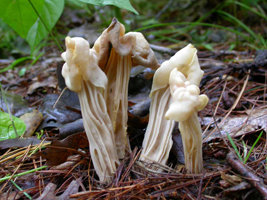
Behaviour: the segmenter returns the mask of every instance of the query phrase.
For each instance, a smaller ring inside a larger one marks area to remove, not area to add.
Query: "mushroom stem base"
[[[200,124],[198,120],[197,114],[196,110],[188,119],[184,121],[179,123],[179,127],[182,137],[184,153],[186,170],[187,169],[190,173],[201,173],[203,170],[202,146],[202,133]]]
[[[158,90],[152,93],[150,111],[149,121],[142,147],[143,149],[141,155],[140,160],[150,163],[154,161],[161,164],[165,165],[168,159],[171,148],[173,143],[172,138],[172,133],[174,125],[174,120],[166,120],[164,116],[171,103],[171,95],[168,86]]]
[[[111,125],[111,121],[107,112],[105,101],[103,95],[103,89],[99,87],[94,86],[91,82],[87,81],[88,82],[82,81],[82,90],[78,94],[82,110],[82,114],[84,121],[84,126],[89,142],[90,152],[94,167],[99,178],[101,182],[107,183],[111,181],[114,174],[119,164],[118,156],[117,156],[115,140],[114,133]]]

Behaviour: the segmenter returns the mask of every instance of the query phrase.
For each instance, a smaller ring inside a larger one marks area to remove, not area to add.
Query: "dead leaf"
[[[147,127],[148,121],[149,119],[149,115],[148,115],[144,117],[136,117],[128,111],[128,122],[127,122],[129,127],[135,127],[133,128],[143,129]]]
[[[80,179],[74,180],[73,180],[65,191],[61,196],[60,194],[60,198],[57,200],[65,200],[70,199],[69,196],[78,192],[79,187],[81,183],[82,177],[78,178]]]
[[[68,200],[70,199],[69,196],[78,192],[79,187],[81,183],[81,178],[74,180],[70,183],[68,187],[64,192],[64,193],[59,196],[55,196],[55,191],[57,187],[55,184],[51,183],[48,184],[45,188],[43,192],[40,197],[35,200]]]
[[[221,173],[220,171],[221,175],[222,180],[223,180],[227,182],[231,185],[234,186],[239,184],[243,181],[242,178],[238,177],[240,176],[225,174],[222,170]]]
[[[65,124],[75,121],[81,118],[82,118],[81,113],[80,113],[75,110],[80,110],[79,99],[77,93],[74,92],[67,89],[63,94],[59,100],[54,109],[53,107],[58,98],[59,94],[49,94],[44,97],[39,110],[43,113],[44,119],[42,123],[39,128],[39,129],[43,129],[58,128]],[[73,109],[69,109],[70,106]]]
[[[54,193],[57,186],[55,185],[57,184],[49,183],[44,189],[43,193],[41,194],[39,198],[35,199],[38,200],[55,200],[56,198],[55,194]]]
[[[257,130],[262,129],[266,132],[267,132],[267,123],[266,125],[267,117],[267,110],[266,108],[263,108],[259,109],[247,110],[248,115],[244,115],[235,117],[228,117],[219,128],[220,128],[220,131],[216,130],[206,141],[207,142],[216,138],[221,138],[221,136],[223,136],[227,137],[227,132],[229,133],[231,137],[235,137],[243,135],[249,132],[253,132]],[[204,117],[202,122],[204,125],[208,125],[214,119],[211,117]],[[218,125],[222,119],[221,117],[216,117],[217,123]],[[208,130],[202,138],[206,138],[210,133]],[[210,127],[216,128],[215,124],[213,123]]]
[[[24,134],[24,137],[29,137],[33,135],[40,124],[42,122],[43,118],[42,113],[37,110],[32,110],[34,111],[30,113],[26,113],[19,118],[21,119],[25,122],[26,126],[26,130]]]
[[[151,101],[151,99],[149,98],[143,101],[141,101],[132,106],[129,106],[129,109],[128,109],[131,114],[136,117],[144,117],[148,115],[149,114],[149,110]]]
[[[29,88],[27,94],[33,94],[38,88],[45,87],[56,88],[58,82],[56,77],[52,76],[49,76],[49,77],[37,82],[34,82]]]
[[[79,154],[75,155],[72,155],[68,157],[66,162],[63,163],[56,166],[51,167],[50,169],[55,170],[63,170],[71,168],[78,163],[81,159],[81,155]]]
[[[230,199],[243,199],[239,197],[241,197],[245,194],[247,193],[245,191],[251,188],[252,187],[251,184],[250,184],[246,182],[242,182],[240,183],[239,184],[232,187],[228,188],[224,190],[224,194],[229,197],[233,197]]]
[[[56,140],[52,142],[50,146],[49,146],[44,151],[34,154],[37,156],[41,156],[45,158],[48,166],[53,166],[58,165],[65,162],[70,155],[72,155],[78,151],[75,151],[79,148],[84,148],[89,146],[88,140],[86,134],[84,133],[79,133],[72,135],[62,140]]]
[[[14,191],[8,191],[2,194],[1,195],[0,199],[3,200],[15,200],[20,199],[24,196],[18,193],[20,192]]]
[[[32,138],[26,138],[28,139],[20,138],[10,139],[2,141],[0,141],[0,148],[1,150],[11,148],[18,148],[25,147],[31,145],[36,145],[41,143],[43,141],[38,139],[34,137]],[[43,142],[46,143],[48,142]]]
[[[27,112],[31,112],[32,110],[32,108],[30,108],[28,102],[23,99],[23,97],[14,93],[6,91],[4,91],[4,94],[7,100],[7,103],[12,115],[17,116],[15,117],[19,117],[22,115]],[[2,97],[2,94],[0,94],[0,105],[4,112],[8,112],[6,106],[6,105]]]
[[[174,155],[178,162],[183,164],[185,163],[184,160],[183,146],[181,133],[180,132],[178,128],[178,123],[175,123],[175,126],[172,134],[173,144],[171,151],[172,154]]]
[[[84,131],[83,120],[84,119],[79,119],[73,122],[68,123],[59,128],[59,130],[60,136],[59,134],[60,139],[63,139],[72,134],[73,134],[77,133],[82,132]]]

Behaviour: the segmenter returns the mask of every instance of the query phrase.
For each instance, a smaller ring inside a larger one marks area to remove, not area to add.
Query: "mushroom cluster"
[[[141,65],[155,69],[159,66],[152,50],[142,34],[131,32],[125,34],[125,27],[114,18],[110,25],[101,35],[95,43],[92,49],[86,40],[78,37],[72,38],[68,37],[65,39],[66,47],[66,52],[62,53],[62,57],[65,63],[62,69],[62,74],[69,89],[78,93],[82,114],[84,121],[84,126],[89,142],[90,152],[95,170],[101,182],[109,183],[119,163],[119,159],[123,158],[126,151],[130,151],[130,148],[127,137],[127,110],[128,104],[127,100],[128,94],[128,85],[131,67]]]
[[[114,18],[109,27],[103,31],[101,35],[97,40],[91,49],[89,44],[85,39],[77,37],[73,38],[67,37],[65,41],[66,45],[66,52],[62,53],[62,57],[65,63],[62,69],[62,74],[69,89],[78,93],[82,114],[84,121],[84,127],[88,138],[90,147],[90,152],[95,170],[101,182],[107,183],[111,181],[117,167],[127,151],[131,152],[127,134],[127,130],[128,86],[131,68],[140,65],[156,70],[150,95],[151,99],[150,116],[149,121],[144,140],[140,160],[151,163],[155,161],[162,164],[166,164],[172,144],[172,133],[175,121],[178,121],[183,140],[186,166],[189,171],[193,173],[198,173],[203,169],[202,160],[202,144],[201,129],[198,121],[197,112],[206,106],[208,99],[206,95],[199,95],[200,92],[198,87],[203,74],[198,62],[195,48],[190,44],[175,54],[170,60],[163,62],[160,67],[149,44],[141,33],[131,32],[125,34],[125,27]]]

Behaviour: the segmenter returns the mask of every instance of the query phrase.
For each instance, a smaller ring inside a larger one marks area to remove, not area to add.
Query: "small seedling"
[[[263,130],[259,135],[254,143],[248,153],[247,152],[247,148],[244,142],[243,141],[244,149],[244,160],[242,157],[240,153],[239,152],[239,151],[230,135],[229,134],[228,132],[227,135],[227,136],[229,140],[237,155],[240,160],[245,164],[249,158],[254,148],[258,142],[261,137],[263,133]],[[266,168],[267,170],[267,167]]]
[[[37,138],[40,139],[41,139],[42,135],[43,137],[44,131],[42,130],[41,129],[40,133],[36,132]]]

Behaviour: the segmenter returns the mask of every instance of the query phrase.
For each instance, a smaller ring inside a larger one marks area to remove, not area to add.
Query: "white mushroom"
[[[104,97],[104,93],[107,87],[108,80],[104,72],[98,67],[98,57],[96,51],[90,48],[88,42],[81,38],[73,38],[67,37],[65,40],[67,50],[62,55],[62,57],[66,63],[64,65],[62,69],[62,74],[65,79],[66,84],[69,89],[78,93],[82,114],[84,121],[84,127],[89,141],[91,157],[92,157],[93,164],[97,174],[102,182],[110,182],[112,177],[115,172],[119,162],[116,150],[115,140],[110,118],[109,117]]]
[[[146,130],[145,135],[143,142],[142,147],[143,148],[141,153],[140,160],[148,163],[152,163],[154,162],[162,164],[166,164],[169,157],[169,153],[171,149],[173,143],[172,138],[172,133],[174,125],[174,120],[166,120],[164,117],[171,103],[171,98],[170,91],[168,86],[165,87],[157,90],[151,93],[151,101],[149,118],[149,122]],[[154,166],[153,169],[157,169]]]
[[[171,71],[176,68],[179,71],[184,74],[185,78],[192,84],[198,86],[200,82],[204,72],[200,69],[197,56],[197,51],[191,43],[185,47],[179,51],[172,57],[168,60],[162,63],[155,73],[152,87],[150,95],[151,101],[149,121],[142,146],[143,148],[141,154],[140,160],[150,163],[154,161],[162,164],[166,164],[172,145],[172,133],[174,125],[174,120],[166,120],[164,116],[172,102],[171,93],[169,87],[169,79]]]
[[[203,109],[207,105],[208,101],[208,97],[205,95],[199,95],[200,91],[198,86],[192,84],[186,79],[184,75],[175,68],[172,71],[169,79],[171,92],[173,101],[168,110],[165,116],[168,120],[170,119],[179,122],[179,127],[182,137],[184,153],[185,161],[185,165],[187,169],[191,173],[198,173],[202,172],[203,168],[202,149],[202,132],[200,124],[198,120],[197,112]]]
[[[119,159],[124,158],[126,148],[129,152],[130,150],[127,134],[127,125],[128,115],[127,111],[128,107],[128,83],[129,81],[131,68],[137,65],[141,65],[152,68],[157,69],[158,65],[154,53],[141,33],[133,32],[125,33],[125,27],[114,18],[110,26],[106,29],[95,43],[94,48],[99,55],[99,67],[106,73],[108,80],[108,84],[104,95],[108,111],[112,124],[115,135],[116,146]]]

